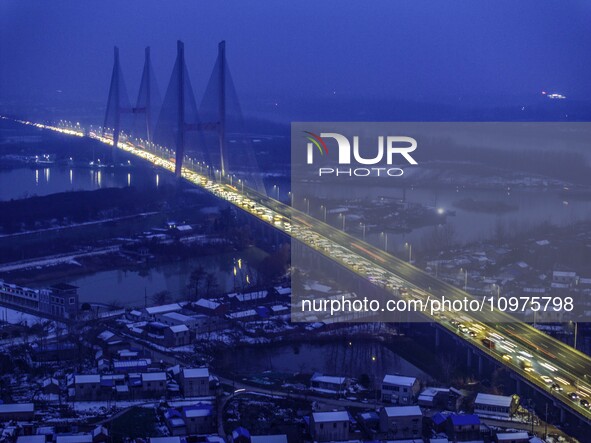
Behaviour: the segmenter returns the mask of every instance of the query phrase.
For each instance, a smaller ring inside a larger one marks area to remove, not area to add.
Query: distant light
[[[444,208],[439,208],[438,207],[437,212],[439,215],[443,215],[445,212]]]

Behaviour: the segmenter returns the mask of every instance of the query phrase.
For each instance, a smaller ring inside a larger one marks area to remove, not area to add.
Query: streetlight
[[[304,200],[305,203],[306,201],[307,209],[306,213],[309,215],[310,211],[310,201],[309,199],[305,197]]]
[[[327,218],[327,210],[326,206],[322,205],[321,204],[321,209],[323,209],[324,213],[324,221],[326,224]]]
[[[361,222],[360,222],[360,224],[362,227],[363,236],[362,237],[363,241],[365,241],[366,231],[366,224]]]
[[[572,324],[574,324],[574,342],[573,347],[576,351],[577,347],[577,342],[578,326],[578,322],[574,321],[569,322]]]
[[[384,251],[387,252],[388,248],[388,233],[386,232],[382,232],[382,234],[384,237]]]
[[[342,218],[342,229],[344,233],[345,231],[345,225],[346,217],[342,212],[340,215]]]
[[[466,269],[460,268],[460,272],[463,272],[464,274],[464,285],[463,290],[466,291],[467,289],[468,274],[468,270]]]
[[[276,199],[279,200],[279,186],[275,185],[273,185],[273,189],[276,189],[276,193],[277,195]]]
[[[412,244],[411,244],[407,242],[406,241],[405,246],[409,251],[408,262],[411,263],[412,261]]]

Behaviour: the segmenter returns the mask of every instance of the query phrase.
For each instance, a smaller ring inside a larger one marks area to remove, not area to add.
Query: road
[[[244,187],[243,182],[240,190],[230,184],[215,182],[200,172],[183,167],[182,175],[184,179],[268,223],[377,285],[391,292],[393,296],[426,300],[431,297],[459,300],[472,297],[464,291],[440,280],[412,265],[391,255],[340,230],[276,200]],[[572,400],[566,395],[573,392],[583,398],[588,397],[591,404],[591,386],[588,378],[591,374],[591,358],[525,323],[519,322],[508,314],[497,311],[493,313],[476,311],[472,313],[452,313],[445,316],[426,314],[426,320],[437,322],[450,332],[514,371],[530,383],[590,422],[591,410],[579,404],[579,399]],[[120,141],[118,148],[169,171],[174,172],[174,162],[170,161],[170,150],[145,149],[128,141]],[[81,130],[43,125],[36,123],[22,121],[20,122],[78,137],[85,135]],[[112,147],[112,140],[97,133],[90,132],[88,136]],[[482,339],[494,337],[495,346],[483,344]]]

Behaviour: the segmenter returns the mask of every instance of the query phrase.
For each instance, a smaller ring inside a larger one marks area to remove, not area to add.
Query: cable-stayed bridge
[[[251,148],[245,141],[229,151],[227,141],[228,128],[241,120],[237,98],[227,66],[224,41],[218,46],[218,57],[200,107],[196,103],[188,74],[183,44],[178,41],[176,61],[160,110],[155,109],[159,99],[151,67],[149,50],[146,50],[146,62],[136,106],[130,106],[116,48],[104,127],[104,131],[85,131],[79,127],[68,128],[23,122],[74,136],[88,136],[112,147],[114,153],[121,150],[167,170],[273,226],[299,242],[364,278],[377,272],[385,276],[382,283],[374,283],[395,297],[445,297],[459,301],[470,295],[379,249],[284,203],[266,195]],[[454,314],[443,316],[426,314],[426,320],[438,325],[437,331],[445,331],[468,345],[477,359],[488,358],[510,369],[518,381],[541,392],[564,413],[572,413],[587,424],[591,424],[591,410],[568,396],[574,391],[582,398],[591,398],[591,358],[525,323],[516,321],[507,314],[497,311]],[[458,320],[480,331],[479,337],[464,333],[456,327]],[[483,343],[482,336],[494,336],[502,346],[492,347]],[[560,391],[546,381],[548,377],[560,384]],[[522,365],[525,358],[529,365]]]

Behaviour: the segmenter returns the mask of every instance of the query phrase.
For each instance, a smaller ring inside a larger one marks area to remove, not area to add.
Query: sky
[[[486,0],[437,0],[309,1],[285,2],[276,0],[224,1],[87,0],[82,2],[70,0],[41,1],[19,0],[0,0],[0,100],[80,100],[99,103],[106,101],[112,64],[113,45],[119,45],[123,70],[131,97],[135,99],[140,78],[145,46],[151,46],[153,62],[161,93],[165,90],[174,60],[177,38],[185,42],[187,64],[198,100],[205,87],[215,60],[218,42],[226,39],[228,63],[245,111],[273,106],[280,107],[295,101],[332,96],[361,100],[397,98],[407,100],[440,101],[468,97],[483,101],[492,97],[512,97],[535,96],[543,90],[558,92],[579,100],[591,100],[591,2],[583,0]]]

